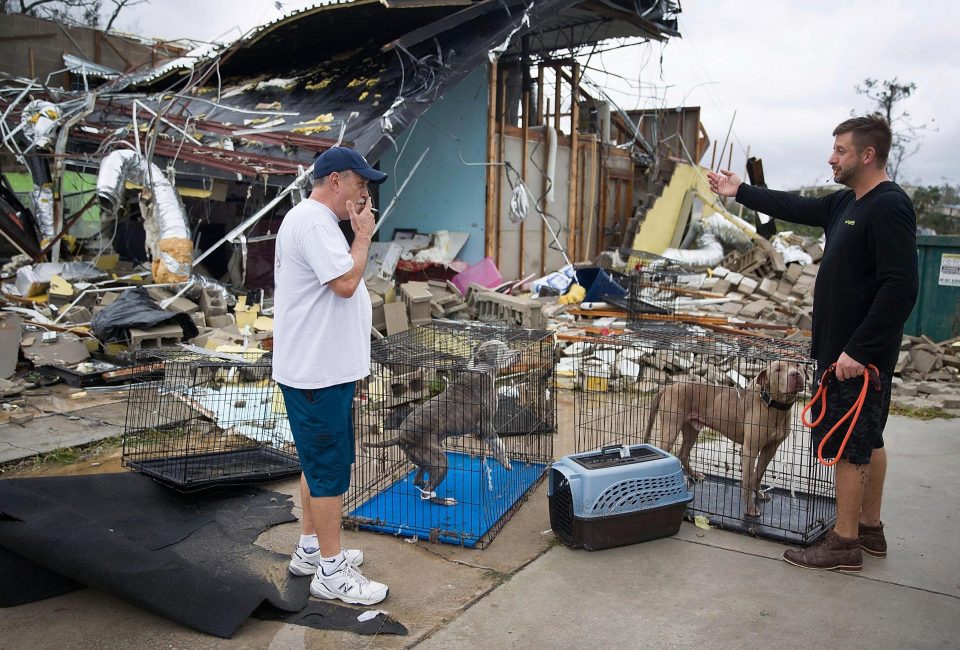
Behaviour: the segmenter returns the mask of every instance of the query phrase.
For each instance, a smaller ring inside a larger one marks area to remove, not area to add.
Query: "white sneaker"
[[[315,574],[320,564],[321,558],[321,554],[319,549],[312,553],[307,553],[303,548],[298,546],[292,555],[289,565],[289,572],[298,576],[305,576]],[[354,566],[358,566],[362,564],[364,560],[363,552],[359,549],[340,549],[348,562]]]
[[[322,570],[318,570],[310,585],[310,592],[313,596],[324,599],[339,599],[349,604],[372,605],[382,601],[388,596],[388,589],[387,585],[367,579],[352,565],[346,561],[341,564],[341,568],[329,576],[324,575]]]

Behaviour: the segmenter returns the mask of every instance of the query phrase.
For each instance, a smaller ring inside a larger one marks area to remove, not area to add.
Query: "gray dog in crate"
[[[442,444],[447,437],[477,433],[498,462],[507,470],[512,469],[505,447],[495,430],[494,422],[497,406],[495,383],[498,368],[512,365],[520,354],[500,341],[493,340],[481,343],[474,351],[465,371],[460,373],[440,394],[421,404],[403,419],[394,438],[380,442],[366,442],[361,445],[365,448],[382,448],[398,445],[417,468],[413,482],[421,491],[421,498],[442,505],[457,505],[454,498],[438,498],[435,491],[448,473],[448,460]],[[425,472],[430,476],[424,480]]]
[[[649,442],[655,420],[659,417],[662,447],[668,451],[673,446],[678,433],[682,433],[682,443],[678,456],[689,477],[698,483],[704,476],[690,468],[689,458],[701,428],[708,427],[722,434],[741,447],[742,481],[741,493],[746,515],[753,518],[760,514],[754,498],[765,500],[771,498],[760,491],[761,480],[778,447],[786,440],[791,430],[790,412],[806,382],[806,375],[802,364],[778,360],[769,364],[757,374],[751,385],[743,389],[692,382],[673,384],[662,389],[653,400],[644,435],[644,442]]]

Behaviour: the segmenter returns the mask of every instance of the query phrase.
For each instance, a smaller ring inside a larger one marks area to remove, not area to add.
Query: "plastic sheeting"
[[[124,341],[129,340],[129,329],[134,328],[150,328],[169,322],[174,322],[181,326],[185,338],[189,339],[197,336],[198,332],[196,325],[188,314],[164,311],[151,299],[145,288],[137,287],[126,291],[116,300],[101,311],[94,315],[91,324],[94,333],[101,342]]]

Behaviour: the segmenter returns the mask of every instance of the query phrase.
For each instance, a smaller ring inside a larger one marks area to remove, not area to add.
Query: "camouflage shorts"
[[[859,418],[841,457],[852,464],[869,464],[873,450],[884,447],[883,434],[889,411],[892,384],[890,375],[880,372],[880,390],[871,383]],[[812,432],[812,443],[814,451],[833,426],[848,412],[858,398],[863,385],[862,376],[840,382],[832,375],[828,377],[826,414]],[[850,423],[849,418],[828,439],[822,451],[823,459],[835,459]],[[812,407],[807,417],[814,420],[820,415],[819,404]],[[827,367],[818,366],[814,390]]]

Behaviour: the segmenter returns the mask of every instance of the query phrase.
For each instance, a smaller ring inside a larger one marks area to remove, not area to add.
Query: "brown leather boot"
[[[883,558],[887,556],[887,543],[885,539],[883,523],[882,522],[877,526],[870,526],[860,523],[858,533],[859,543],[862,550],[870,555],[874,557]]]
[[[783,556],[784,560],[794,565],[804,568],[824,570],[861,571],[863,563],[860,545],[858,538],[847,538],[841,537],[832,529],[817,544],[805,549],[791,549],[786,551]]]

